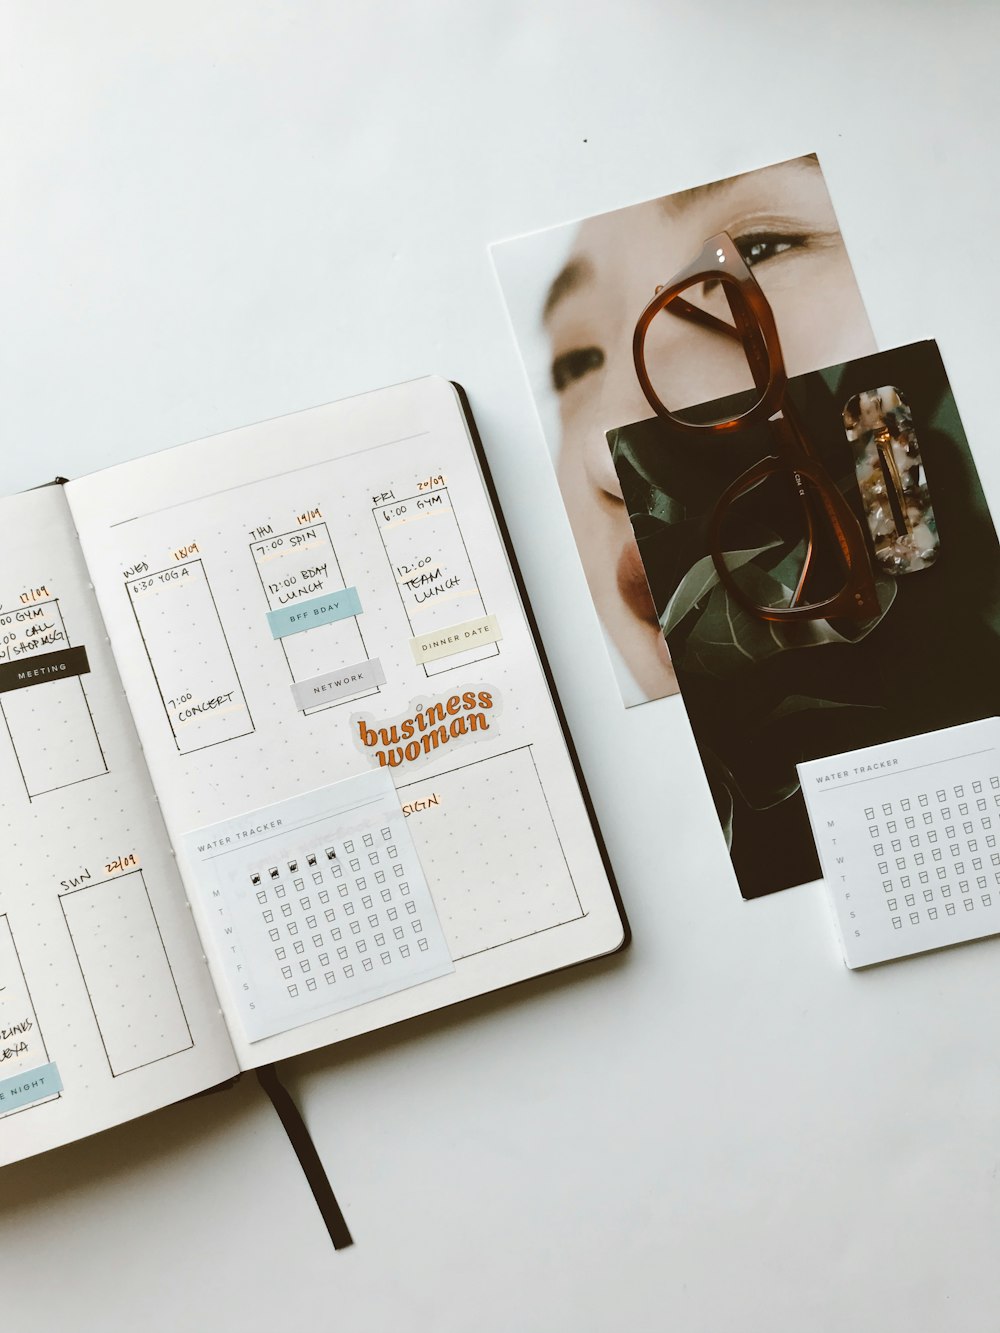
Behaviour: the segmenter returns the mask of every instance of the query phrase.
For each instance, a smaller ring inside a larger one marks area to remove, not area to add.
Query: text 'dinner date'
[[[412,496],[382,504],[372,511],[414,638],[431,634],[486,616],[486,610],[447,485],[442,485]],[[428,676],[499,654],[497,642],[490,642],[422,664]]]

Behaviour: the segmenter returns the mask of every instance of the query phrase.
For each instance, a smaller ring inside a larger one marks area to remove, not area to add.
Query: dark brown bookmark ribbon
[[[335,1249],[347,1248],[354,1243],[341,1209],[333,1192],[324,1168],[297,1106],[278,1076],[275,1064],[260,1066],[256,1071],[260,1084],[272,1103],[298,1159]]]

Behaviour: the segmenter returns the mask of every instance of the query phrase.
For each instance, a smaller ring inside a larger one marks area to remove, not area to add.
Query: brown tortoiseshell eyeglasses
[[[744,610],[761,620],[787,623],[796,619],[873,619],[880,611],[867,541],[860,521],[810,446],[787,393],[787,377],[774,316],[768,301],[729,234],[722,232],[708,239],[700,255],[659,290],[638,317],[633,340],[634,365],[642,390],[655,413],[680,431],[726,435],[766,420],[770,427],[774,451],[756,462],[721,493],[708,522],[708,547],[721,583]],[[713,421],[696,421],[663,403],[647,364],[646,345],[649,329],[661,311],[740,343],[757,391],[749,407],[738,414]],[[706,308],[706,292],[711,290],[719,315]],[[723,296],[733,323],[724,317]]]

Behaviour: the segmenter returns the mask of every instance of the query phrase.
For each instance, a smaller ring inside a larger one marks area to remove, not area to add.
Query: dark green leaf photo
[[[687,430],[659,417],[610,432],[608,438],[651,590],[744,898],[752,898],[820,877],[820,869],[794,766],[799,762],[996,714],[1000,671],[1000,560],[995,532],[936,343],[923,342],[790,379],[786,398],[804,449],[796,465],[783,455],[775,421],[755,420],[728,431]],[[717,422],[744,412],[748,398],[737,395],[686,413],[689,420]]]

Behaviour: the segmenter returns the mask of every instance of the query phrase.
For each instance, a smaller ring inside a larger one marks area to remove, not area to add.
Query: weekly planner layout
[[[0,889],[0,1163],[132,1117],[256,1066],[343,1039],[619,947],[624,931],[597,834],[509,558],[462,402],[450,383],[430,378],[243,429],[2,502],[10,551],[0,591],[0,776],[5,833],[17,874]]]

